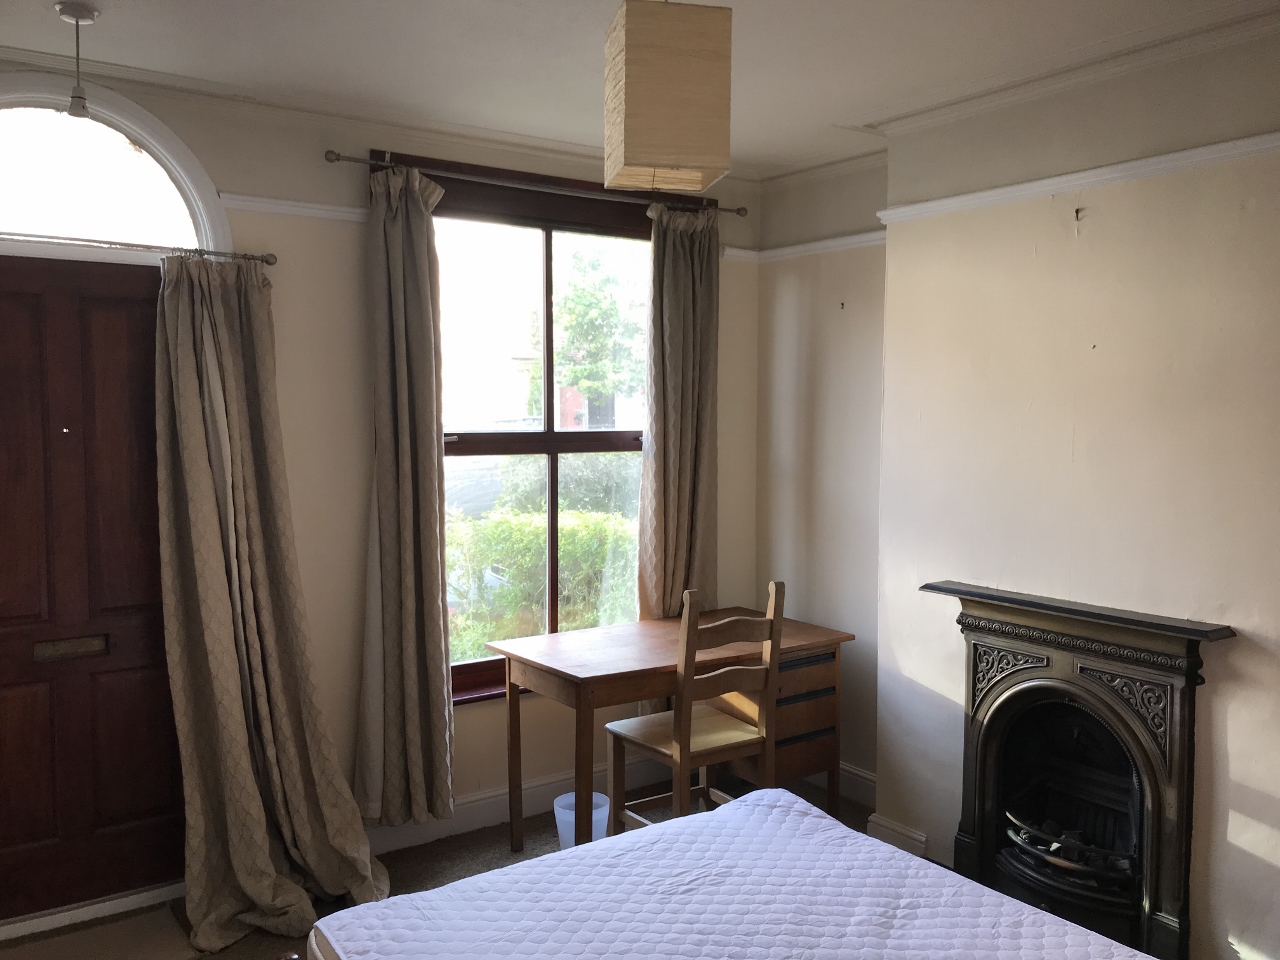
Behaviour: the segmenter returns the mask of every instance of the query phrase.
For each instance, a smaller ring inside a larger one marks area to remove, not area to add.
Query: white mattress
[[[1144,955],[847,828],[798,797],[781,790],[762,790],[710,812],[674,820],[476,876],[433,890],[350,908],[320,920],[317,927],[338,960],[407,960],[411,958],[625,957],[814,960],[902,958],[1092,960],[1096,958],[1140,958]],[[311,960],[333,960],[322,953],[312,939]]]

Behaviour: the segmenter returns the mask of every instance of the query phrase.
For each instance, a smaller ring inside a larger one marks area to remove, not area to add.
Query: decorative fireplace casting
[[[1187,960],[1189,926],[1188,894],[1195,687],[1202,683],[1199,643],[1234,637],[1231,627],[1146,615],[945,581],[923,585],[922,590],[959,597],[963,609],[958,619],[967,645],[967,690],[962,814],[955,842],[955,866],[958,872],[1165,960]]]

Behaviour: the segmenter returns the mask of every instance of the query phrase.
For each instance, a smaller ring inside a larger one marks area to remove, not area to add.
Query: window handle
[[[445,435],[443,438],[443,442],[448,443],[456,442],[460,439],[458,435]]]

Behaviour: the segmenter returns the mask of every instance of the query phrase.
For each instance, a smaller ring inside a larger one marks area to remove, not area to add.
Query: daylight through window
[[[191,248],[198,244],[192,218],[177,188],[157,160],[118,131],[91,119],[75,118],[56,110],[24,107],[0,109],[0,234],[18,234]]]
[[[441,279],[444,411],[446,442],[446,544],[451,653],[454,663],[486,657],[485,641],[636,620],[637,614],[637,538],[641,434],[647,417],[644,393],[650,266],[649,242],[635,239],[443,217],[435,220]]]

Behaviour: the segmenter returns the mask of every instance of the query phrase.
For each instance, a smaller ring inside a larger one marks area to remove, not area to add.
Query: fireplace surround
[[[1164,960],[1187,960],[1189,924],[1188,900],[1196,687],[1203,683],[1198,645],[1235,636],[1229,626],[1168,618],[946,581],[922,585],[921,590],[960,598],[959,624],[966,644],[966,716],[961,819],[955,842],[955,869],[964,875]]]

